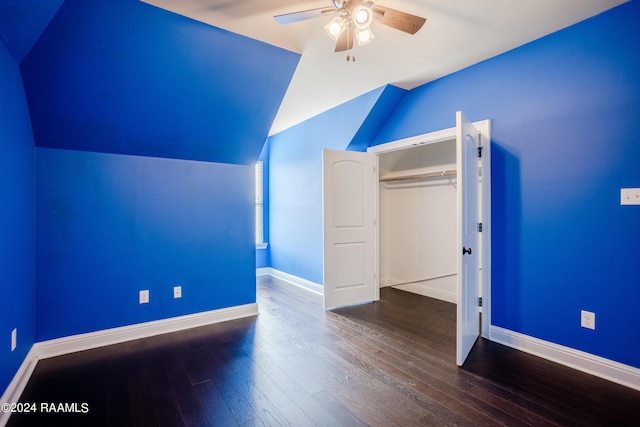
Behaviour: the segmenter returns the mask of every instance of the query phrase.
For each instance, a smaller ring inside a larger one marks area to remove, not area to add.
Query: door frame
[[[490,339],[491,315],[491,191],[491,124],[490,119],[472,122],[479,132],[480,144],[482,148],[481,165],[482,178],[481,183],[481,220],[482,224],[481,241],[482,250],[481,271],[481,287],[482,307],[481,336]],[[456,127],[423,134],[374,146],[368,147],[367,152],[378,155],[411,148],[418,146],[447,141],[456,141]],[[379,258],[376,262],[376,277],[379,277]],[[376,225],[376,232],[379,236],[379,220]],[[378,237],[375,244],[379,245]]]

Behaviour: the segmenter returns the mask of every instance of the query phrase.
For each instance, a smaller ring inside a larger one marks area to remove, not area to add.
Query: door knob
[[[467,248],[463,247],[463,252],[462,250],[463,255],[468,254],[472,254],[472,250],[471,248]]]

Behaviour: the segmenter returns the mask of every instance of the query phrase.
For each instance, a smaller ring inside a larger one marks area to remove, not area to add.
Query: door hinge
[[[482,297],[478,297],[478,306],[481,307],[482,307]]]
[[[482,151],[483,147],[481,146],[479,146],[478,149],[478,157],[481,158],[482,156]]]
[[[478,223],[478,232],[482,232],[483,228],[483,224],[481,223],[482,222]]]

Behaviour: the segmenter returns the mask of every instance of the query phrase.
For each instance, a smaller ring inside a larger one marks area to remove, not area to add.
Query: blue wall
[[[371,142],[381,130],[388,118],[401,102],[407,91],[397,87],[388,85],[384,87],[377,100],[368,113],[365,119],[352,139],[346,149],[349,151],[358,151],[365,152]]]
[[[640,187],[640,2],[633,1],[596,17],[497,57],[411,91],[376,138],[376,144],[453,126],[455,110],[462,110],[471,120],[492,119],[493,183],[492,219],[493,225],[492,315],[494,325],[601,356],[640,368],[640,282],[636,268],[640,254],[640,206],[620,206],[620,187]],[[597,329],[593,331],[579,327],[581,309],[595,312]]]
[[[138,0],[66,0],[56,15],[21,65],[37,146],[54,148],[241,164],[253,164],[257,159],[299,59],[297,54],[216,28],[149,5]]]
[[[384,92],[384,87],[370,92],[345,104],[341,105],[269,138],[269,205],[270,213],[269,230],[271,267],[319,284],[323,284],[322,193],[322,149],[344,150],[351,142]]]
[[[35,150],[28,110],[18,66],[0,39],[0,181],[2,189],[0,193],[0,293],[0,364],[0,392],[5,389],[13,377],[34,342],[35,326],[35,281],[34,268],[35,234],[34,230]],[[10,344],[11,331],[17,327],[18,347],[11,353]]]
[[[180,160],[37,148],[37,341],[226,307],[255,302],[254,166],[234,165]],[[150,304],[138,305],[138,291],[142,289],[150,289]],[[182,285],[183,299],[173,300],[174,285]]]
[[[28,0],[19,3],[0,0],[0,127],[3,191],[0,195],[0,229],[2,233],[0,290],[11,297],[0,300],[0,333],[8,343],[11,330],[17,326],[19,347],[15,353],[1,350],[0,390],[5,388],[34,341],[255,302],[254,166],[298,61],[299,55],[164,11],[137,0]],[[137,303],[139,289],[151,290],[151,304],[141,306]],[[172,300],[172,286],[183,285],[183,299]]]
[[[0,298],[0,344],[18,327],[18,348],[14,353],[0,346],[0,390],[6,387],[34,341],[53,338],[251,302],[255,301],[253,210],[253,166],[299,59],[298,55],[160,10],[137,0],[66,0],[35,46],[31,45],[61,1],[28,0],[35,8],[0,0],[0,179],[4,184],[0,197],[0,291],[11,298]],[[474,120],[491,118],[493,126],[493,322],[499,326],[640,367],[640,286],[634,269],[640,254],[640,208],[619,206],[619,187],[640,187],[640,55],[639,2],[635,0],[602,15],[412,91],[376,90],[269,139],[270,249],[260,262],[315,282],[322,283],[321,148],[362,150],[370,139],[375,144],[453,126],[456,109]],[[579,309],[596,311],[596,332],[579,328]],[[139,289],[151,290],[151,304],[137,304]],[[172,300],[172,286],[183,285],[183,300]],[[39,147],[34,167],[34,141]]]
[[[8,50],[12,55],[15,61],[19,64],[30,50],[59,8],[65,0],[0,0],[0,37],[4,42]]]

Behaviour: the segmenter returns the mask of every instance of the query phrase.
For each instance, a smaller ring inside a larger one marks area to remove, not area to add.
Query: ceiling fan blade
[[[296,12],[274,16],[274,19],[279,23],[283,25],[287,24],[301,21],[325,16],[330,16],[338,11],[332,7],[331,8],[323,7],[324,8],[319,8]]]
[[[410,34],[414,34],[421,29],[427,18],[425,18],[403,12],[397,10],[375,5],[373,8],[375,18],[379,23]]]
[[[347,28],[340,36],[337,41],[336,45],[335,52],[340,52],[352,49],[353,48],[354,40],[353,34],[351,29]]]

